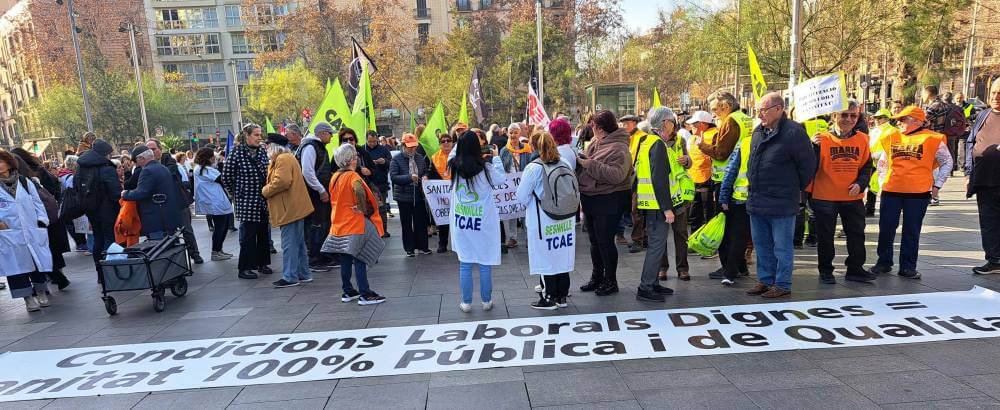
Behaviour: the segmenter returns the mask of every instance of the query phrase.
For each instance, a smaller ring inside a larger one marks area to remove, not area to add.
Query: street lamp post
[[[792,0],[792,23],[790,39],[790,65],[788,89],[791,91],[796,84],[799,65],[801,46],[800,40],[802,27],[801,23],[802,5],[802,0]],[[794,93],[792,97],[794,98]]]
[[[77,29],[75,17],[75,13],[73,7],[73,0],[65,0],[70,21],[70,27],[72,42],[74,48],[78,74],[81,86],[82,99],[85,117],[88,131],[93,132],[94,129],[87,88],[82,61],[81,52],[77,35]],[[58,5],[63,5],[63,0],[55,0]]]
[[[139,67],[138,55],[136,43],[136,27],[130,22],[125,22],[119,29],[120,32],[128,31],[132,57],[132,62],[135,74],[141,116],[145,140],[150,140],[149,128],[145,106],[141,71]]]

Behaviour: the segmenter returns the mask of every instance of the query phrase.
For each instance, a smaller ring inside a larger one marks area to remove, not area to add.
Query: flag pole
[[[537,48],[538,80],[538,90],[537,90],[539,101],[544,101],[544,97],[543,52],[542,29],[542,0],[536,0],[535,8],[536,14],[536,26]]]

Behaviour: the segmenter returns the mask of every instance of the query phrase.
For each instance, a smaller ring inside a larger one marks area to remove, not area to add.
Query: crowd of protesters
[[[272,273],[273,228],[280,230],[281,277],[272,283],[279,288],[311,282],[313,273],[340,269],[343,301],[369,305],[387,300],[372,289],[368,273],[382,255],[389,236],[390,194],[398,209],[405,256],[431,255],[430,238],[437,234],[437,252],[457,254],[461,311],[473,308],[473,270],[479,270],[479,298],[484,311],[493,308],[491,272],[508,250],[527,245],[530,273],[539,277],[537,310],[567,307],[571,272],[575,270],[575,239],[547,235],[582,230],[587,235],[592,272],[578,290],[606,297],[619,292],[619,245],[634,253],[645,252],[636,297],[644,301],[663,301],[675,291],[664,286],[672,260],[678,280],[690,281],[688,238],[720,213],[727,217],[718,250],[701,257],[719,260],[719,268],[706,276],[730,287],[750,275],[749,265],[756,265],[756,279],[745,293],[771,299],[791,295],[795,250],[807,245],[817,247],[819,281],[834,284],[835,236],[846,237],[845,281],[869,282],[896,269],[899,277],[916,280],[920,233],[927,207],[940,204],[939,191],[957,166],[968,176],[968,197],[977,196],[986,263],[972,270],[978,274],[1000,273],[1000,80],[989,88],[988,107],[971,114],[962,96],[940,96],[935,86],[924,87],[922,105],[894,106],[868,115],[856,101],[828,117],[795,122],[786,101],[777,92],[762,96],[751,110],[741,107],[733,95],[720,91],[709,98],[707,111],[677,113],[666,107],[652,107],[644,117],[600,111],[586,117],[576,129],[561,115],[545,126],[513,123],[506,127],[493,124],[486,131],[460,123],[436,135],[430,152],[422,127],[395,140],[319,122],[308,132],[290,123],[283,134],[266,133],[255,123],[243,126],[231,151],[209,145],[192,152],[170,152],[155,138],[120,151],[90,132],[84,135],[77,149],[64,153],[62,166],[51,166],[25,150],[0,151],[0,258],[6,262],[0,269],[13,298],[23,298],[28,312],[51,305],[49,281],[61,290],[70,285],[62,254],[74,250],[91,254],[96,266],[111,245],[132,246],[140,241],[182,236],[193,264],[203,264],[191,216],[204,215],[211,232],[211,262],[238,257],[236,277],[250,281]],[[429,180],[449,181],[451,194],[448,224],[435,227],[422,186]],[[521,175],[515,199],[526,210],[523,218],[501,218],[492,191],[514,173]],[[60,217],[60,204],[69,191],[92,195],[97,204],[70,221]],[[879,230],[876,262],[866,269],[865,227],[877,213]],[[229,232],[238,232],[238,256],[223,251]],[[897,258],[894,243],[900,222],[903,232]]]

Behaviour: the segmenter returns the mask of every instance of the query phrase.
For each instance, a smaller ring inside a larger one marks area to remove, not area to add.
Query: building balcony
[[[415,10],[415,18],[419,20],[421,20],[430,19],[431,17],[430,9],[428,8],[418,8],[416,9]]]

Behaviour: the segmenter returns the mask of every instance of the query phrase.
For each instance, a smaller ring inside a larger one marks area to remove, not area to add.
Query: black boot
[[[617,283],[612,281],[609,281],[602,284],[602,286],[595,291],[595,294],[599,296],[607,296],[618,292],[619,290]]]
[[[584,292],[588,292],[595,291],[600,288],[603,281],[603,275],[599,275],[595,272],[593,273],[589,282],[582,286],[580,286],[580,290]]]

